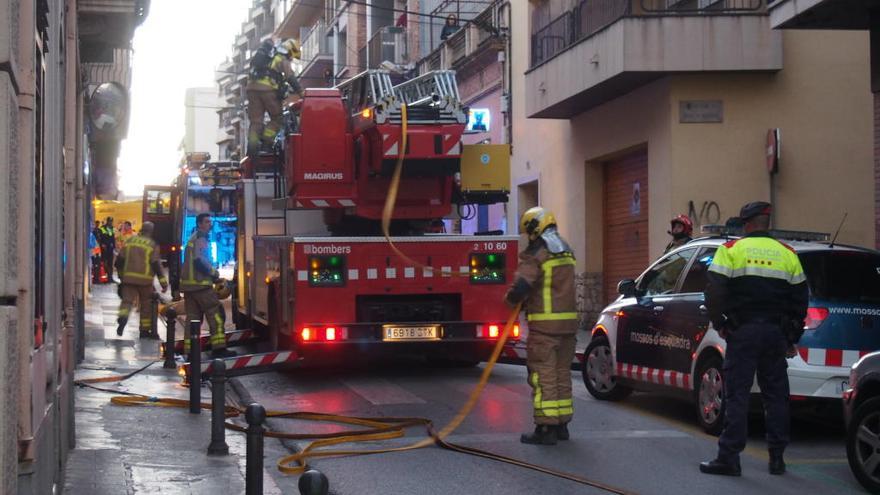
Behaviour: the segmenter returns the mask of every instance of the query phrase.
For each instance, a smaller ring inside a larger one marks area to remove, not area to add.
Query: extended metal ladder
[[[460,97],[455,76],[455,71],[449,70],[435,70],[397,85],[393,87],[393,93],[400,100],[410,106],[418,106],[435,104],[445,100],[460,102]]]

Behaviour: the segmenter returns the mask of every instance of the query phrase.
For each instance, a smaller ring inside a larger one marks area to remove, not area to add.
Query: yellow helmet
[[[288,56],[288,58],[293,58],[300,59],[301,55],[300,44],[296,39],[291,38],[284,41],[279,48],[279,52],[284,54]]]
[[[231,291],[226,280],[221,278],[214,284],[213,288],[219,300],[223,300],[231,296]]]
[[[520,232],[528,235],[529,240],[535,240],[549,227],[556,224],[555,216],[548,210],[542,207],[538,206],[529,209],[523,213],[520,222]]]

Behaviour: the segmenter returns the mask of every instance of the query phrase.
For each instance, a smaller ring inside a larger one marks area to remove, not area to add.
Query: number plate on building
[[[436,325],[414,326],[399,326],[387,325],[383,327],[383,341],[428,340],[439,340],[440,336],[440,326]]]

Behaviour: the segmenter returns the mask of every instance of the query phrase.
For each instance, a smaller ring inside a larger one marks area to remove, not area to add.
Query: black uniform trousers
[[[719,459],[726,462],[737,463],[739,455],[745,447],[747,438],[747,420],[751,387],[756,373],[764,405],[766,436],[769,452],[781,455],[789,441],[790,422],[789,411],[789,385],[786,360],[787,340],[779,324],[760,320],[744,323],[728,335],[723,369],[725,408],[724,427],[719,440]]]

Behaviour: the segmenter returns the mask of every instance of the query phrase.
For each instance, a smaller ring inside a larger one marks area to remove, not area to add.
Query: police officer
[[[672,240],[665,248],[664,254],[691,241],[692,239],[691,235],[693,230],[693,223],[687,215],[679,214],[670,221],[670,229],[667,233],[672,236]]]
[[[210,331],[210,343],[212,357],[227,357],[235,354],[226,350],[226,343],[223,318],[220,313],[222,308],[213,287],[214,283],[220,281],[219,274],[210,261],[208,237],[212,227],[212,219],[210,214],[203,213],[198,215],[196,219],[197,229],[187,242],[184,255],[184,262],[180,277],[180,289],[184,294],[187,317],[188,321],[202,320],[203,315],[206,317]],[[187,354],[191,344],[190,328],[188,323],[185,327],[184,346]]]
[[[119,307],[117,323],[117,335],[122,336],[129,317],[134,300],[137,299],[140,318],[139,328],[141,337],[150,336],[152,320],[155,316],[153,312],[152,298],[154,277],[158,276],[159,282],[163,291],[167,290],[168,282],[162,270],[158,248],[152,237],[155,225],[151,222],[144,222],[140,234],[129,238],[118,255],[116,263],[118,267],[121,282],[120,293],[122,300]]]
[[[716,459],[699,464],[702,473],[741,476],[739,454],[745,447],[747,435],[747,413],[751,388],[756,372],[764,403],[769,461],[768,469],[771,474],[780,475],[786,471],[782,453],[789,441],[789,387],[786,358],[796,355],[795,345],[803,331],[803,320],[806,315],[808,292],[805,275],[798,257],[790,247],[772,238],[769,233],[771,205],[762,201],[746,204],[739,212],[746,236],[720,246],[709,269],[705,297],[711,323],[727,341],[724,365],[724,398],[726,411]]]
[[[571,248],[558,232],[554,215],[543,207],[534,207],[524,213],[520,222],[520,232],[528,235],[529,245],[519,256],[519,262],[515,280],[504,299],[511,306],[523,302],[529,324],[527,355],[528,380],[532,390],[535,428],[534,432],[521,434],[521,443],[553,445],[559,440],[568,440],[569,436],[567,425],[571,420],[573,413],[570,367],[575,354],[577,319],[575,291],[575,260]]]

